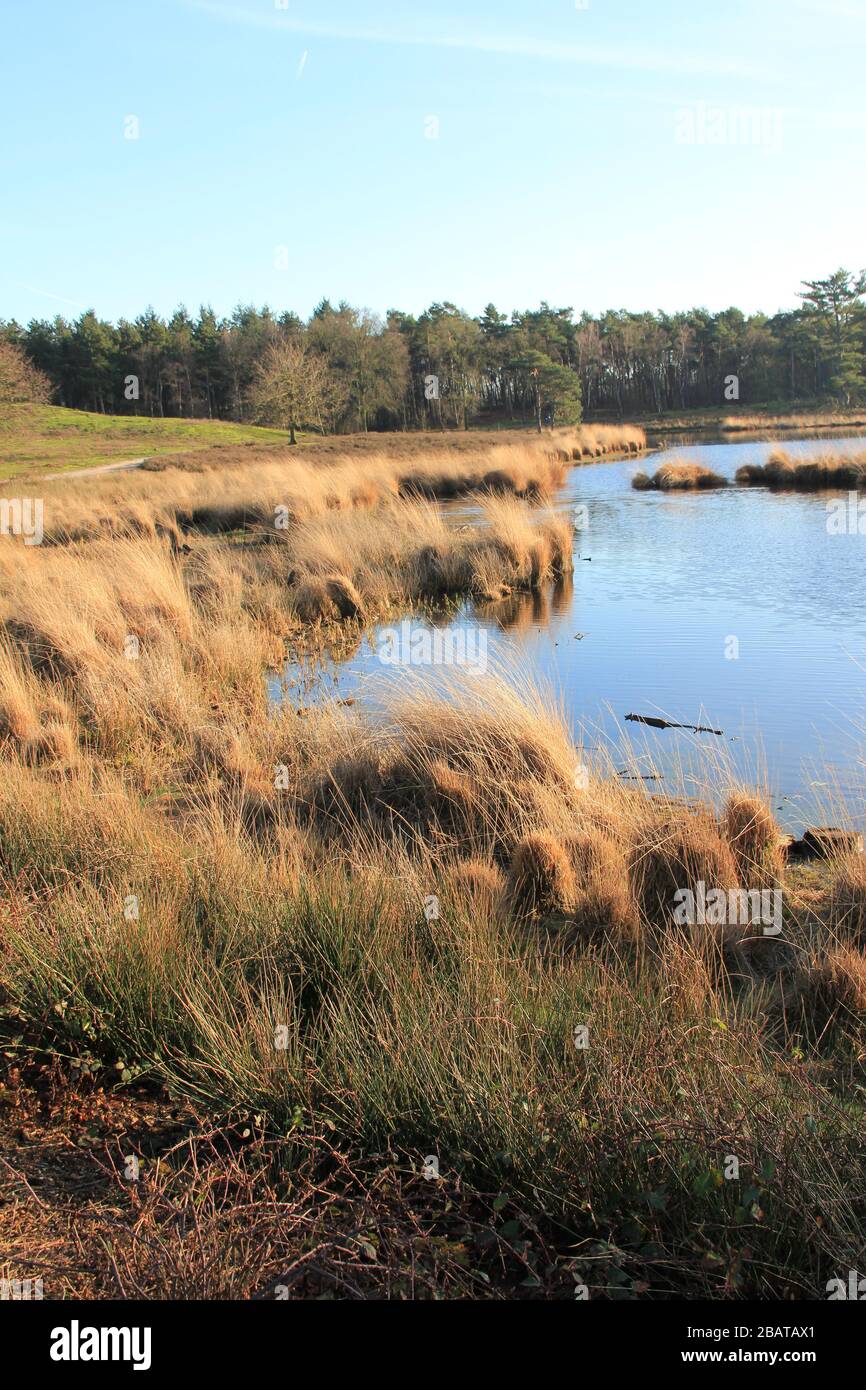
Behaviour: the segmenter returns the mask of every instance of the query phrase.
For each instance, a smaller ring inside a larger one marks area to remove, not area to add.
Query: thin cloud
[[[57,302],[66,304],[77,308],[86,309],[88,306],[80,302],[39,288],[23,282],[14,282],[18,288],[22,288],[30,292]]]
[[[451,49],[633,71],[664,72],[689,75],[710,74],[749,78],[768,77],[767,72],[737,61],[720,58],[705,58],[694,54],[571,43],[519,35],[484,34],[464,32],[385,30],[302,19],[274,12],[253,11],[236,4],[223,4],[213,0],[183,0],[186,4],[216,19],[262,29],[343,41]]]

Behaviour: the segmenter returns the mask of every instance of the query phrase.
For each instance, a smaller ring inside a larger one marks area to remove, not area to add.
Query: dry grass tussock
[[[664,491],[697,490],[727,487],[728,483],[726,479],[700,463],[683,461],[669,463],[661,466],[651,477],[644,472],[638,472],[632,479],[632,487],[638,490],[659,490]]]
[[[831,924],[840,940],[849,942],[861,949],[866,949],[866,858],[860,854],[845,855],[833,865],[830,895],[830,906]]]
[[[785,862],[782,837],[778,825],[765,801],[744,791],[730,793],[726,801],[722,824],[723,833],[734,854],[739,878],[743,885],[750,888],[776,887],[782,880]]]
[[[866,486],[866,451],[853,454],[822,454],[805,458],[790,455],[782,450],[775,450],[765,465],[745,465],[736,471],[737,483],[752,485],[763,485],[771,488],[807,491],[836,488],[859,489]]]
[[[790,982],[786,980],[783,989],[783,1005],[788,1023],[795,1026],[802,1019],[813,1034],[822,1034],[840,1020],[862,1018],[866,1012],[866,957],[861,950],[843,946],[818,955],[809,966],[796,974]]]
[[[302,524],[286,541],[305,618],[333,616],[334,594],[327,588],[335,576],[344,576],[356,589],[366,609],[380,610],[389,602],[409,603],[456,593],[471,593],[483,598],[504,598],[513,590],[531,590],[571,572],[573,535],[568,520],[552,512],[532,511],[514,498],[490,498],[482,504],[481,525],[454,530],[433,502],[394,502],[367,513],[353,513],[341,518],[324,517]],[[277,547],[261,564],[280,567],[281,558]],[[339,616],[353,616],[354,597],[349,595]]]
[[[33,665],[23,646],[9,645],[7,663],[19,653],[21,705],[57,698],[79,735],[75,767],[34,761],[6,734],[7,775],[0,786],[2,1028],[13,1055],[60,1055],[97,1079],[122,1063],[125,1071],[267,1140],[277,1172],[311,1203],[317,1232],[329,1240],[328,1199],[309,1187],[320,1171],[358,1171],[357,1154],[401,1149],[410,1168],[435,1151],[448,1184],[515,1195],[530,1219],[569,1223],[568,1252],[601,1234],[590,1212],[601,1208],[630,1273],[654,1291],[734,1289],[759,1296],[815,1296],[825,1269],[853,1256],[863,1233],[845,1186],[826,1174],[862,1172],[859,1125],[843,1123],[826,1072],[828,1047],[844,1075],[864,1028],[862,952],[827,935],[803,937],[794,913],[760,969],[726,927],[679,926],[673,896],[680,888],[735,887],[777,840],[767,814],[737,793],[721,816],[623,784],[575,748],[562,715],[542,693],[499,677],[400,682],[361,712],[340,706],[274,716],[238,688],[217,710],[200,703],[167,728],[145,727],[139,738],[149,759],[184,748],[187,764],[154,768],[124,740],[110,744],[97,707],[78,708],[83,673]],[[146,1175],[148,1243],[121,1236],[113,1272],[128,1290],[183,1290],[196,1275],[198,1253],[162,1220],[174,1178],[169,1170]],[[266,1174],[243,1196],[244,1223],[206,1200],[200,1216],[210,1269],[235,1267],[220,1254],[247,1250],[243,1228],[268,1233],[274,1213]],[[717,1153],[740,1153],[767,1218],[743,1217],[737,1194],[712,1179]],[[660,1193],[656,1156],[642,1147],[648,1127],[664,1153],[677,1201],[640,1202],[640,1194]],[[280,1264],[295,1270],[291,1238],[302,1207],[284,1208]],[[724,1268],[701,1260],[698,1233],[711,1221]],[[156,720],[146,689],[136,688],[126,719]],[[814,1062],[787,1063],[779,1039],[790,1035]],[[96,1238],[80,1268],[108,1280]],[[267,1292],[277,1266],[255,1260],[257,1290]],[[194,648],[179,617],[162,641]],[[747,1268],[734,1264],[746,1222],[752,1254]],[[589,1054],[575,1054],[575,1031],[589,1026]],[[618,1274],[593,1273],[600,1296],[622,1276]],[[626,1234],[636,1206],[649,1214],[633,1237]],[[650,1237],[661,1252],[657,1267],[640,1254]],[[212,1287],[233,1298],[241,1288],[225,1279]],[[387,1268],[406,1273],[395,1246]]]

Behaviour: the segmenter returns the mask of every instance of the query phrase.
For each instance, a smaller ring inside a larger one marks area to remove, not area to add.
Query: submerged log
[[[637,722],[657,729],[684,729],[694,732],[704,732],[713,734],[717,736],[723,736],[723,731],[705,726],[698,726],[682,723],[671,722],[661,718],[631,714],[627,714],[625,718],[627,722]]]

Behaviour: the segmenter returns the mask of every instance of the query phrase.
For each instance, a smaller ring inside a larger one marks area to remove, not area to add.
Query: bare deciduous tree
[[[273,342],[267,348],[256,370],[251,399],[256,416],[266,423],[285,424],[293,446],[296,442],[296,431],[304,427],[324,430],[323,418],[334,410],[338,387],[325,359],[297,336],[286,340]]]
[[[46,375],[33,365],[24,352],[11,342],[0,339],[0,402],[8,404],[17,402],[46,403],[50,400],[52,392],[51,383]]]

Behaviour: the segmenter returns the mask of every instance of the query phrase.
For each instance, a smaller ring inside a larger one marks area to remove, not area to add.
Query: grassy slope
[[[0,412],[0,480],[48,472],[70,471],[145,456],[156,457],[220,446],[287,442],[282,430],[218,421],[104,415],[52,406],[4,406]],[[732,412],[688,411],[670,416],[650,417],[640,423],[654,431],[689,429],[721,430]],[[863,426],[864,411],[824,416],[824,427]],[[789,428],[808,427],[809,420],[800,412],[788,414]],[[342,442],[347,448],[368,440],[360,436]],[[782,428],[779,415],[771,413],[774,428]],[[387,446],[389,436],[377,437],[378,447]],[[761,412],[749,410],[750,418]]]
[[[52,406],[5,406],[0,413],[0,478],[6,479],[25,474],[89,467],[142,456],[153,456],[247,442],[276,443],[285,442],[286,434],[280,430],[216,421],[104,415]]]
[[[78,411],[56,406],[16,405],[0,407],[0,482],[18,477],[83,469],[143,457],[167,457],[185,453],[252,445],[288,445],[288,435],[280,429],[219,421],[120,416]],[[432,431],[416,434],[361,434],[328,437],[299,433],[298,443],[315,446],[320,453],[350,455],[357,452],[422,453],[429,449],[453,448],[465,452],[519,438],[536,441],[534,429],[506,430]],[[587,444],[583,452],[584,460],[611,450]],[[589,427],[582,435],[593,438],[609,427]],[[251,461],[220,455],[220,465]]]

